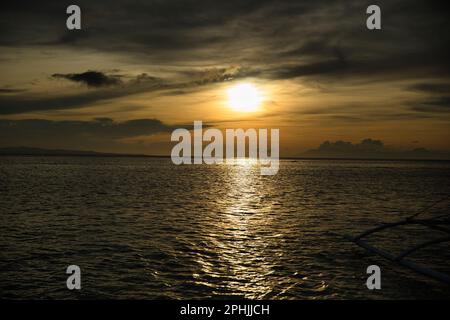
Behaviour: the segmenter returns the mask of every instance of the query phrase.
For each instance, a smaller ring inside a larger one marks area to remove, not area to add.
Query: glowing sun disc
[[[243,84],[238,84],[232,87],[227,90],[228,100],[228,105],[232,108],[237,111],[244,112],[249,112],[257,110],[262,101],[262,97],[260,91],[253,85],[249,83],[241,83]]]

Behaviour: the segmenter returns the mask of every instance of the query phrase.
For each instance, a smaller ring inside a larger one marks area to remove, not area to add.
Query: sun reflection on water
[[[220,289],[216,293],[222,295],[226,292],[234,293],[239,292],[246,298],[263,298],[270,294],[276,284],[271,281],[271,276],[274,272],[274,267],[278,256],[284,255],[279,251],[276,255],[268,253],[267,248],[272,245],[274,241],[279,241],[279,235],[267,234],[273,217],[270,213],[270,206],[265,207],[262,203],[265,196],[265,185],[261,179],[258,166],[256,160],[246,159],[238,159],[231,165],[226,165],[227,179],[224,185],[227,189],[227,202],[224,212],[218,216],[214,230],[211,230],[209,236],[217,252],[220,263],[215,264],[207,263],[203,258],[196,261],[202,265],[203,272],[222,279]]]

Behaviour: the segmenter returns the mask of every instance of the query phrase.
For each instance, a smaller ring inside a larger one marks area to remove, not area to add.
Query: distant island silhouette
[[[14,156],[20,155],[33,156],[88,156],[111,157],[159,157],[157,156],[148,155],[142,154],[133,154],[111,153],[91,151],[74,150],[58,149],[49,149],[30,147],[5,147],[0,149],[0,156],[7,156],[5,155]]]
[[[374,160],[387,161],[391,160],[408,161],[450,161],[446,154],[439,154],[427,152],[421,156],[413,151],[401,153],[368,153],[366,154],[362,153],[359,155],[348,153],[320,153],[313,149],[306,152],[296,157],[280,157],[280,159],[289,160]],[[19,146],[21,147],[0,147],[0,156],[63,156],[86,157],[138,157],[161,158],[170,158],[170,155],[155,155],[143,154],[123,153],[101,152],[86,150],[51,149],[32,147]]]

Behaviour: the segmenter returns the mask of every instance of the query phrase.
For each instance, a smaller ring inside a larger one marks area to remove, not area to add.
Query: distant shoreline
[[[0,156],[7,156],[46,157],[105,157],[126,158],[124,157],[133,158],[171,158],[171,155],[159,155],[137,154],[130,154],[114,153],[90,151],[55,149],[47,149],[28,147],[5,147],[0,149]],[[280,160],[325,160],[332,161],[336,160],[347,161],[437,161],[448,162],[450,159],[440,158],[390,158],[388,157],[384,158],[344,157],[315,157],[302,156],[298,157],[280,157]]]
[[[100,158],[172,158],[168,155],[156,155],[134,154],[43,154],[12,154],[0,153],[0,157],[76,157],[85,158],[89,157]],[[323,158],[315,157],[317,158],[301,157],[280,157],[280,160],[305,161],[374,161],[384,161],[386,162],[391,161],[414,162],[450,162],[450,159],[419,159],[381,158]]]

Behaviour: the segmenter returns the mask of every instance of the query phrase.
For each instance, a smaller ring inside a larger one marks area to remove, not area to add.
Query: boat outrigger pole
[[[355,237],[346,235],[344,238],[354,243],[370,252],[406,267],[416,272],[450,285],[450,275],[446,274],[416,263],[406,258],[418,250],[438,244],[450,241],[450,219],[445,220],[440,220],[443,216],[448,218],[449,214],[447,214],[427,219],[415,219],[421,214],[425,212],[436,204],[441,202],[450,198],[450,196],[447,196],[423,210],[416,213],[406,219],[391,223],[385,223],[363,232],[359,235]],[[388,251],[376,247],[368,243],[365,239],[368,236],[384,230],[393,228],[406,225],[419,225],[442,232],[446,235],[435,239],[422,242],[396,255]]]

